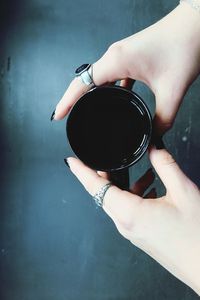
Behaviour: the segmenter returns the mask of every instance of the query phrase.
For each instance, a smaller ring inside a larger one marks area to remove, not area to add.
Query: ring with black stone
[[[82,80],[82,82],[91,88],[95,87],[95,85],[93,81],[93,69],[92,64],[84,64],[82,65],[76,69],[75,74],[76,77],[79,77],[80,76]]]

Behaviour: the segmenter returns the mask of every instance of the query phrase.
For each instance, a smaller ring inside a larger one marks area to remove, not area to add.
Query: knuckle
[[[126,231],[121,225],[118,221],[116,221],[114,222],[117,229],[120,234],[126,238],[129,239],[129,232]]]
[[[107,51],[107,55],[109,55],[113,60],[117,59],[122,55],[123,47],[122,43],[118,41],[119,42],[116,42],[110,45]]]
[[[170,130],[173,126],[173,122],[169,119],[168,118],[165,122],[165,124],[164,122],[161,126],[164,131],[166,131]]]
[[[102,188],[103,187],[108,183],[110,182],[106,179],[102,178],[101,177],[97,175],[97,176],[93,178],[89,184],[86,189],[89,193],[92,196],[96,195]],[[104,198],[104,200],[107,194],[107,191]]]
[[[198,184],[196,184],[188,178],[187,179],[187,185],[186,185],[188,189],[188,191],[191,195],[191,190],[198,194],[199,196],[200,194],[200,190],[198,186],[196,185]]]
[[[94,178],[93,179],[93,180],[86,185],[85,186],[86,191],[89,192],[90,195],[94,196],[97,192],[99,188],[99,178],[98,176]]]
[[[112,68],[112,76],[110,75],[109,74],[108,80],[109,82],[113,81],[113,74],[115,74],[116,78],[114,79],[116,80],[128,77],[128,68],[126,56],[126,52],[125,47],[123,42],[119,41],[114,43],[108,48],[108,49],[105,56],[106,56],[106,61],[110,63],[109,64],[110,68]]]
[[[165,165],[170,165],[175,164],[175,161],[172,155],[169,153],[165,151],[164,153],[163,151],[163,158],[162,156]]]
[[[155,120],[156,118],[159,123],[159,126],[161,126],[165,129],[171,128],[173,126],[174,118],[174,112],[172,115],[172,108],[168,110],[163,108],[164,100],[159,108],[158,106],[158,108],[156,114]],[[159,107],[159,104],[158,105]]]
[[[121,227],[122,228],[127,231],[130,232],[132,232],[134,228],[134,222],[133,215],[130,213],[126,213],[122,214],[118,221],[119,221],[119,223]]]
[[[165,121],[161,121],[156,124],[156,128],[158,128],[160,134],[163,134],[170,130],[173,126],[173,122],[169,119],[165,119]]]
[[[174,119],[170,112],[167,116],[165,110],[164,113],[162,108],[158,108],[153,122],[156,129],[159,129],[160,132],[164,133],[173,127]]]
[[[122,46],[122,42],[120,41],[118,41],[113,43],[109,46],[108,50],[119,50]]]
[[[138,218],[139,212],[142,206],[141,205],[142,202],[141,202],[140,198],[138,198],[134,196],[132,197],[129,192],[123,191],[122,190],[123,204],[123,210],[120,210],[120,212],[118,215],[118,221],[123,229],[130,233],[134,234],[133,233],[135,230],[136,226],[138,222]]]

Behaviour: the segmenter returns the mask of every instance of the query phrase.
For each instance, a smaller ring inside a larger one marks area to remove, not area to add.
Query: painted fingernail
[[[70,168],[67,158],[64,158],[64,161],[68,168]]]
[[[53,121],[54,119],[55,114],[55,110],[54,110],[51,116],[50,120]]]

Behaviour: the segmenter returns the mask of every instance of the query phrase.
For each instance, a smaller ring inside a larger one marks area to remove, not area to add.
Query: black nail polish
[[[65,159],[64,157],[64,161],[66,165],[70,168],[69,164],[66,157]]]
[[[55,114],[55,110],[54,110],[51,116],[50,120],[53,121],[54,119]]]

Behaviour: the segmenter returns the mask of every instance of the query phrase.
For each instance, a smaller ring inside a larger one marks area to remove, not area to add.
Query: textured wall
[[[152,0],[117,0],[113,1],[101,0],[70,1],[66,0],[3,0],[0,5],[0,109],[1,113],[0,124],[0,165],[1,169],[0,180],[0,291],[2,300],[79,300],[136,300],[157,299],[183,300],[198,299],[192,291],[176,279],[145,254],[120,236],[111,221],[101,209],[97,209],[87,194],[63,163],[63,158],[71,153],[65,137],[65,121],[50,123],[49,119],[54,107],[73,77],[74,69],[84,62],[92,62],[101,56],[110,44],[151,24],[166,14],[176,5],[178,1]],[[198,175],[200,162],[199,152],[200,148],[199,135],[200,120],[199,115],[199,100],[200,82],[198,79],[193,85],[188,93],[177,118],[174,128],[166,137],[168,147],[186,172],[195,182],[199,183]],[[137,83],[135,89],[146,101],[153,110],[154,103],[153,96],[147,88]],[[148,163],[145,158],[131,170],[132,178],[139,176]]]

